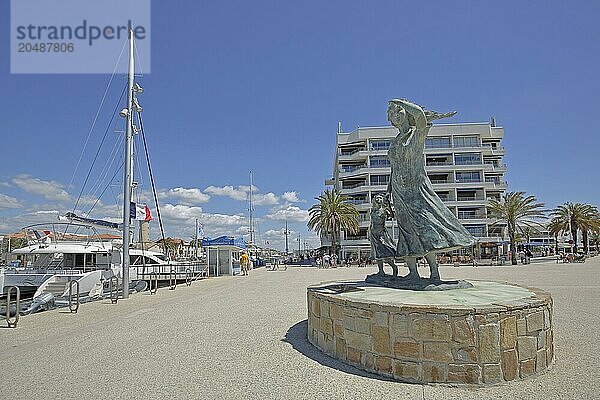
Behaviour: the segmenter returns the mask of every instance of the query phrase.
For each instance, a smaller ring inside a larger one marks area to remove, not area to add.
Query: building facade
[[[505,151],[502,145],[504,130],[493,123],[442,124],[431,127],[426,143],[424,153],[426,171],[437,194],[465,227],[478,240],[477,245],[463,251],[482,258],[489,258],[502,254],[503,235],[505,226],[494,224],[487,214],[487,204],[490,199],[500,199],[507,187],[504,177],[506,166],[503,162]],[[372,197],[378,193],[385,193],[390,177],[390,165],[387,154],[391,141],[398,132],[393,126],[381,127],[359,128],[347,134],[338,129],[333,178],[324,182],[348,197],[349,201],[355,205],[359,213],[360,231],[355,235],[341,234],[341,257],[346,258],[367,258],[370,254],[370,244],[368,239],[369,215]],[[395,221],[387,221],[388,229],[393,239],[399,235]]]

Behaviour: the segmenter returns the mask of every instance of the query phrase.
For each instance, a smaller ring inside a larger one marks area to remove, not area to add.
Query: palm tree
[[[568,202],[557,207],[552,213],[553,219],[555,219],[563,231],[571,233],[573,244],[573,253],[577,252],[577,232],[581,229],[583,243],[584,253],[588,252],[587,240],[589,231],[600,229],[600,214],[595,206],[583,203],[572,203]]]
[[[488,210],[491,217],[498,220],[493,224],[501,222],[506,222],[510,244],[511,260],[513,265],[517,265],[516,244],[516,237],[518,232],[523,233],[523,227],[532,227],[540,224],[533,221],[533,219],[544,218],[544,203],[540,203],[534,195],[525,196],[524,192],[506,192],[500,201],[492,199],[488,205]]]
[[[553,218],[548,224],[547,226],[549,234],[553,236],[555,240],[555,254],[558,255],[559,251],[558,242],[558,238],[560,234],[563,230],[563,226],[559,220],[555,218]]]
[[[307,224],[310,230],[314,230],[317,234],[330,236],[332,240],[332,247],[334,254],[337,254],[337,245],[339,241],[340,230],[350,234],[357,234],[359,229],[358,218],[358,213],[354,205],[347,202],[347,196],[339,194],[336,190],[331,191],[325,190],[322,194],[315,198],[319,203],[313,205],[309,210],[310,219]]]

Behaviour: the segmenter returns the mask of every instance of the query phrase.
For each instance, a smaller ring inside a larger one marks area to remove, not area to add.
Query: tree
[[[573,254],[577,251],[578,245],[577,234],[580,229],[582,233],[582,237],[584,253],[588,254],[588,235],[590,231],[600,230],[600,214],[595,206],[583,203],[573,203],[567,202],[552,211],[553,220],[556,220],[562,231],[570,232],[573,240]]]
[[[523,228],[528,227],[533,227],[540,224],[532,220],[537,219],[544,218],[544,203],[540,203],[534,195],[525,196],[525,192],[506,192],[500,201],[492,199],[488,205],[488,211],[491,217],[498,220],[493,224],[502,222],[506,223],[510,242],[511,260],[513,265],[517,265],[516,244],[516,236],[518,232],[523,233]]]
[[[558,238],[560,234],[563,230],[563,227],[561,223],[558,219],[554,218],[548,223],[547,228],[548,228],[549,234],[553,236],[555,240],[555,254],[557,254],[558,256],[559,251],[558,242]]]
[[[309,209],[309,214],[310,218],[307,224],[310,229],[321,235],[326,235],[332,238],[332,251],[337,255],[337,245],[339,242],[339,236],[341,230],[351,234],[355,234],[359,232],[358,213],[354,205],[347,202],[347,196],[339,194],[336,190],[331,191],[326,190],[320,195],[314,199],[320,201]]]

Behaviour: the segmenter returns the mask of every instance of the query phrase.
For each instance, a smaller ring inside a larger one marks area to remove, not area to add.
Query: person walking
[[[247,276],[248,274],[249,257],[248,256],[246,252],[243,252],[241,256],[240,257],[240,263],[242,274],[243,275]]]

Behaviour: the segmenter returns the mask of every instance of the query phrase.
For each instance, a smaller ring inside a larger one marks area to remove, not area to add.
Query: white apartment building
[[[493,225],[487,214],[488,199],[499,199],[507,187],[504,177],[506,166],[503,162],[505,151],[501,143],[504,136],[504,128],[495,126],[493,119],[491,123],[441,124],[432,126],[427,138],[424,154],[427,173],[437,194],[465,227],[478,239],[477,245],[464,251],[486,259],[502,253],[504,225]],[[372,197],[378,193],[384,193],[389,182],[390,168],[387,152],[391,141],[398,132],[393,126],[360,128],[346,134],[338,129],[333,178],[325,182],[349,198],[359,212],[360,232],[356,235],[341,234],[341,257],[364,257],[370,256],[370,244],[368,239],[369,215]],[[388,221],[388,229],[393,239],[397,237],[398,229],[394,221]]]

